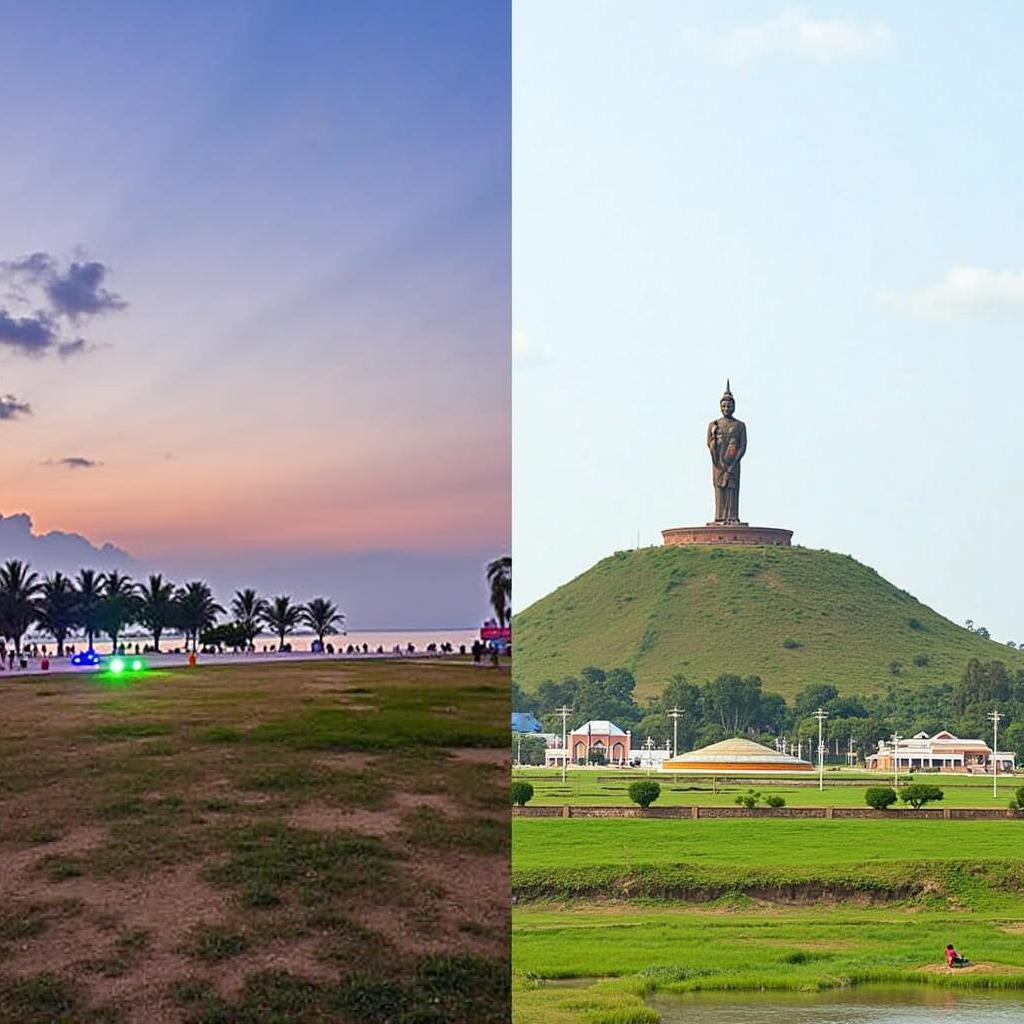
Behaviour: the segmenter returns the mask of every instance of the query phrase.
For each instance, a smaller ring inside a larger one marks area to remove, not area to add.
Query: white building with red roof
[[[999,772],[1012,772],[1015,766],[1015,753],[999,751],[994,754],[990,746],[981,739],[961,739],[944,729],[932,736],[923,731],[911,737],[901,738],[895,748],[892,741],[879,741],[877,752],[866,757],[868,769],[891,773],[898,766],[899,770],[934,768],[945,772],[984,773],[993,771],[993,762],[997,763]]]

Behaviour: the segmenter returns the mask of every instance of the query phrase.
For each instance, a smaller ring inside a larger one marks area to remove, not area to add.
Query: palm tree
[[[103,598],[99,617],[102,629],[111,637],[112,650],[116,652],[118,648],[118,637],[123,628],[134,621],[137,614],[136,584],[126,575],[114,570],[107,574],[103,592]]]
[[[252,644],[255,637],[259,631],[268,609],[268,604],[266,600],[258,596],[255,590],[251,589],[237,591],[231,605],[231,610],[235,620],[244,632],[247,646]]]
[[[149,629],[153,637],[155,651],[159,652],[160,639],[164,630],[173,625],[176,617],[174,590],[174,584],[163,579],[162,574],[149,575],[148,583],[139,586],[138,611],[138,621]]]
[[[192,637],[193,651],[197,650],[199,633],[211,627],[215,624],[218,615],[224,612],[224,608],[214,601],[209,585],[202,581],[192,581],[177,589],[175,598],[178,620],[185,633],[187,650],[188,638]]]
[[[94,637],[101,627],[101,615],[104,596],[105,576],[91,569],[81,569],[78,575],[77,583],[78,618],[80,624],[85,630],[89,649],[92,650]]]
[[[42,586],[36,573],[30,571],[29,564],[13,558],[0,567],[0,632],[14,643],[16,653],[20,655],[21,638],[37,617],[35,602]]]
[[[78,597],[73,581],[58,571],[44,579],[37,605],[37,623],[56,640],[58,657],[64,657],[64,642],[69,634],[78,624]]]
[[[303,610],[301,606],[293,605],[289,596],[277,596],[269,606],[264,619],[270,628],[279,638],[279,649],[284,643],[286,635],[294,630],[302,619]]]
[[[504,556],[489,562],[486,571],[486,575],[490,588],[490,600],[500,627],[504,628],[509,620],[511,613],[512,560],[510,556]]]
[[[313,629],[317,636],[322,649],[324,636],[329,633],[334,631],[334,625],[344,623],[344,617],[335,604],[324,598],[319,597],[313,599],[307,604],[301,608],[302,621]]]

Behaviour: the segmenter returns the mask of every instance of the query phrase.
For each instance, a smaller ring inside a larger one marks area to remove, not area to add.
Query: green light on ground
[[[110,661],[109,667],[110,672],[116,675],[123,673],[125,667],[123,659],[115,658]]]
[[[143,669],[144,665],[141,659],[134,659],[131,666],[133,671],[137,672]]]

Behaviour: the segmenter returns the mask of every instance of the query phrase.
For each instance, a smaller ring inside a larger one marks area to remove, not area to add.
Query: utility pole
[[[823,791],[824,754],[825,750],[823,742],[823,720],[828,717],[828,713],[820,705],[813,716],[818,720],[818,745],[819,767],[819,791]]]
[[[648,768],[649,774],[653,774],[653,761],[652,752],[654,745],[653,737],[649,736],[648,737],[644,746],[648,753]]]
[[[899,742],[902,737],[896,731],[891,737],[893,745],[894,784],[894,788],[898,791],[899,783],[899,764],[898,760],[899,746]]]
[[[673,720],[673,742],[672,757],[678,757],[678,720],[683,711],[675,705],[668,713]]]
[[[993,799],[997,798],[997,786],[998,764],[997,752],[998,746],[998,724],[1003,716],[997,709],[993,709],[993,711],[986,716],[993,724]]]
[[[517,766],[521,767],[522,763],[521,760],[521,750],[522,734],[517,732]]]
[[[562,718],[562,783],[566,783],[566,772],[568,753],[566,740],[567,718],[571,711],[568,706],[564,705],[555,712],[560,714]]]

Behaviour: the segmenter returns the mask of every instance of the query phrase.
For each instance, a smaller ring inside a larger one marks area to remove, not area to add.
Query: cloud
[[[48,459],[42,464],[48,466],[57,466],[71,469],[94,468],[101,466],[102,462],[78,456],[73,457],[66,457],[59,459]]]
[[[830,61],[878,56],[888,51],[894,43],[893,34],[886,24],[878,20],[866,21],[813,17],[800,10],[788,10],[777,16],[753,25],[742,26],[720,35],[712,35],[691,29],[687,34],[688,41],[726,63],[742,64],[770,55],[790,55],[822,61]]]
[[[86,316],[93,316],[125,308],[127,304],[121,297],[106,290],[102,285],[108,269],[96,260],[83,263],[72,262],[63,274],[55,272],[46,279],[45,289],[54,311],[73,320]]]
[[[994,270],[958,264],[947,272],[940,282],[902,293],[888,292],[879,296],[879,302],[887,307],[916,315],[934,318],[947,318],[979,314],[1024,312],[1024,271]]]
[[[103,570],[115,568],[135,574],[140,565],[127,552],[108,543],[97,547],[81,534],[55,531],[43,534],[34,534],[31,517],[26,512],[8,516],[0,515],[0,548],[4,553],[4,558],[15,558],[29,562],[37,572],[47,573],[59,570],[71,576],[82,567],[92,567]]]
[[[19,401],[11,394],[0,396],[0,421],[17,419],[31,414],[31,406],[27,403]]]
[[[72,261],[64,265],[47,252],[36,252],[26,256],[0,263],[0,278],[12,286],[5,298],[16,304],[38,307],[32,312],[16,314],[0,307],[0,343],[30,355],[56,354],[63,359],[98,347],[82,336],[65,337],[61,328],[123,309],[128,305],[123,298],[103,286],[110,268],[98,261]]]
[[[29,355],[40,355],[52,348],[56,342],[57,334],[54,324],[48,315],[41,312],[31,316],[21,317],[11,316],[6,310],[0,309],[0,345],[8,346]]]

